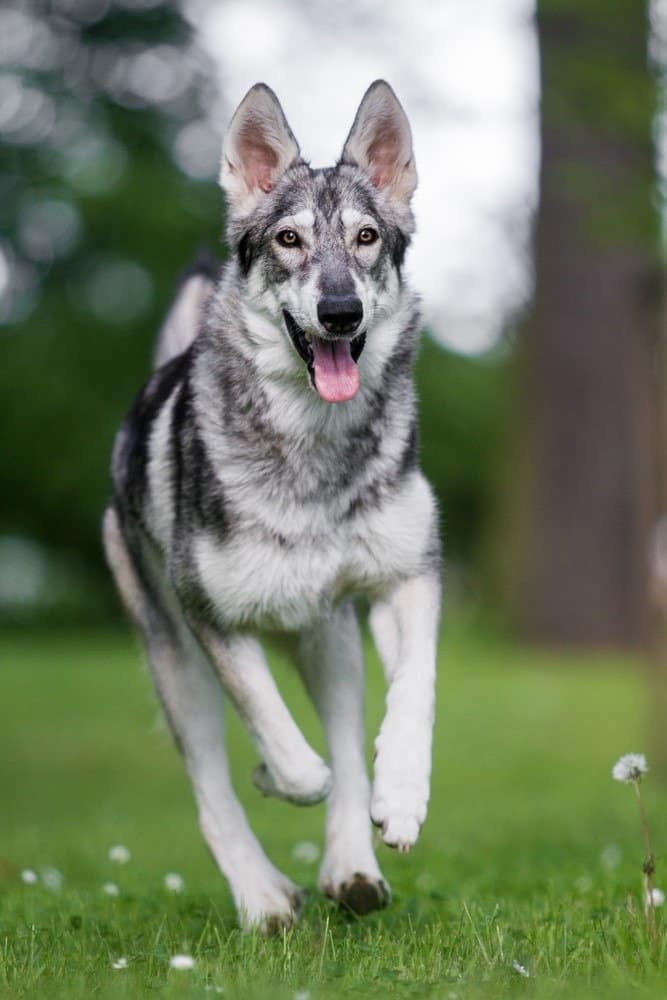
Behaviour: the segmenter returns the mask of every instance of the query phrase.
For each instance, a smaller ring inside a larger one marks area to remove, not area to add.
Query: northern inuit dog
[[[419,470],[412,366],[420,328],[416,301],[400,274],[414,223],[409,203],[417,182],[409,123],[390,86],[379,80],[366,92],[336,167],[313,170],[303,159],[275,94],[262,83],[250,89],[231,121],[223,147],[221,183],[227,195],[230,260],[218,274],[196,269],[181,287],[158,340],[155,371],[143,388],[116,439],[112,463],[113,499],[103,521],[106,552],[120,593],[144,640],[155,684],[193,785],[203,835],[230,886],[242,925],[270,931],[295,919],[303,893],[266,858],[233,792],[224,746],[222,693],[229,697],[255,741],[262,760],[252,778],[261,791],[302,805],[327,800],[326,845],[318,884],[325,893],[360,914],[385,905],[390,894],[373,852],[368,812],[387,845],[408,852],[426,816],[429,789],[437,631],[440,603],[437,513],[431,490]],[[308,745],[278,693],[259,640],[269,630],[292,637],[296,662],[326,730],[329,765]],[[388,678],[386,714],[377,739],[372,793],[364,760],[362,651],[354,601],[360,596],[370,603],[370,627]]]

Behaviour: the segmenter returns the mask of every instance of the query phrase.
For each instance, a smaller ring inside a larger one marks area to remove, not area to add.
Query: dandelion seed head
[[[512,963],[512,968],[520,975],[525,978],[529,978],[530,974],[528,970],[522,964],[515,960]]]
[[[30,869],[25,869],[21,871],[20,877],[22,881],[26,884],[36,884],[38,881],[38,875],[34,870]]]
[[[645,755],[638,753],[631,753],[623,756],[617,761],[612,770],[612,777],[619,782],[629,783],[640,780],[642,776],[648,771],[648,767]]]
[[[660,907],[664,905],[666,897],[664,891],[656,887],[650,890],[646,895],[646,901],[648,905],[652,905],[654,907]]]
[[[60,890],[64,880],[61,872],[57,869],[53,867],[49,867],[42,869],[41,874],[42,881],[45,886],[51,890],[56,891]]]
[[[320,855],[320,850],[317,844],[307,841],[302,841],[296,843],[292,849],[292,858],[295,860],[304,864],[314,864],[318,859]]]
[[[185,885],[183,877],[179,874],[174,872],[168,872],[164,878],[164,884],[166,889],[170,892],[175,893],[179,893],[183,892]]]
[[[119,864],[125,864],[131,860],[131,853],[127,847],[120,844],[118,844],[111,847],[108,852],[108,857],[110,861]]]
[[[128,968],[128,959],[125,957],[120,957],[112,961],[111,965],[112,969],[116,970],[120,970]]]
[[[120,894],[120,890],[117,884],[112,882],[107,882],[102,885],[102,891],[106,894],[113,897],[118,897]]]
[[[172,969],[181,971],[185,971],[193,969],[195,965],[195,961],[192,956],[184,954],[176,954],[170,958],[169,964]]]

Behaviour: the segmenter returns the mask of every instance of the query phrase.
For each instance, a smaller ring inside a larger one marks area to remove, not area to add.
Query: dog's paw
[[[273,774],[265,763],[258,765],[253,772],[252,777],[253,783],[264,795],[278,797],[297,805],[311,805],[319,803],[328,796],[332,785],[331,771],[321,759],[314,755],[309,767],[304,767],[297,773],[287,776]]]
[[[428,755],[424,754],[421,763],[414,754],[396,753],[396,743],[389,749],[378,740],[374,783],[370,809],[372,822],[381,830],[382,839],[385,843],[403,853],[408,852],[417,841],[421,827],[426,817],[429,795],[429,770]]]
[[[335,883],[328,881],[320,881],[321,889],[326,896],[338,903],[343,910],[362,916],[387,906],[391,898],[390,888],[381,876],[362,872],[353,872],[346,880]]]
[[[297,886],[284,876],[249,887],[237,901],[237,906],[240,924],[245,931],[257,931],[264,936],[274,936],[297,922],[306,897],[306,890]]]

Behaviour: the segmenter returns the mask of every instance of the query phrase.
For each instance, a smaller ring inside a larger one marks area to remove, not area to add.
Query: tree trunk
[[[547,643],[633,647],[646,641],[649,624],[647,565],[648,534],[655,514],[656,475],[655,356],[660,298],[657,265],[658,224],[653,203],[653,158],[651,130],[655,100],[646,54],[647,11],[639,1],[549,0],[538,4],[542,75],[542,148],[541,197],[536,236],[536,292],[533,312],[525,332],[522,361],[521,426],[525,450],[518,597],[523,634]]]

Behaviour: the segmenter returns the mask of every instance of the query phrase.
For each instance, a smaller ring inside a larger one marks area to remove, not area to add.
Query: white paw
[[[408,852],[417,841],[421,827],[426,817],[429,795],[429,776],[430,755],[427,747],[423,753],[418,753],[418,741],[411,743],[389,743],[380,736],[376,744],[377,750],[374,781],[370,812],[373,823],[380,828],[383,841],[403,853]],[[411,747],[411,751],[400,752],[401,747]]]
[[[241,888],[236,888],[234,895],[240,924],[245,931],[256,930],[266,936],[273,935],[297,922],[305,897],[305,891],[275,870],[269,877],[265,875],[250,880]]]
[[[298,771],[287,775],[270,771],[266,763],[258,765],[253,772],[252,779],[256,787],[265,795],[285,799],[297,805],[313,805],[325,799],[331,790],[332,782],[331,771],[321,759],[314,754],[307,766],[303,763]]]

